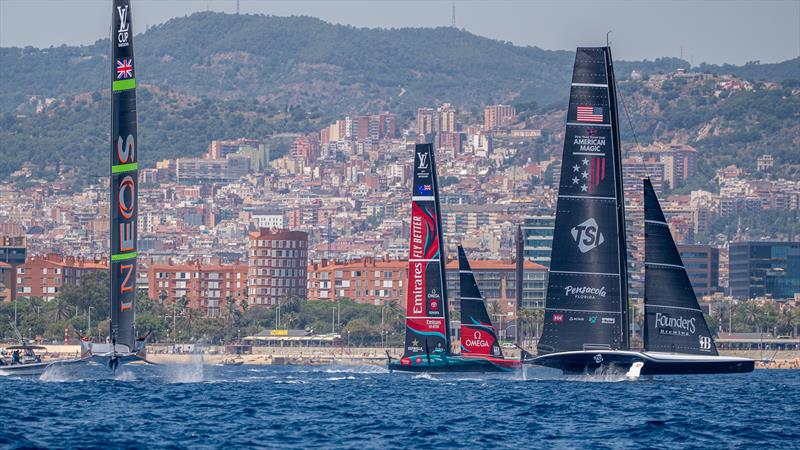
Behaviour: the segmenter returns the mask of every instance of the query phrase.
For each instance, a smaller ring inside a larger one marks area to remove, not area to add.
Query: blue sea
[[[207,366],[200,363],[170,366],[124,366],[114,377],[102,367],[70,374],[56,369],[35,380],[0,377],[0,446],[7,448],[98,448],[121,447],[220,448],[224,447],[315,448],[657,448],[800,448],[800,371],[759,371],[749,374],[710,376],[679,376],[632,380],[619,376],[562,376],[547,369],[529,368],[524,375],[455,375],[389,373],[381,367],[366,366]]]

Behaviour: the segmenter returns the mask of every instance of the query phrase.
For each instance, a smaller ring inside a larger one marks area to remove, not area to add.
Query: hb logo
[[[571,230],[571,234],[576,243],[578,243],[578,247],[581,253],[585,253],[601,245],[604,241],[604,236],[599,230],[597,222],[594,218],[591,218],[576,226]]]
[[[712,341],[710,337],[700,336],[699,339],[700,349],[703,350],[710,350]]]

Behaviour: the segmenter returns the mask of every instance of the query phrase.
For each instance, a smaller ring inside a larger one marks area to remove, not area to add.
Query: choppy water
[[[365,366],[293,367],[247,366],[227,367],[205,366],[198,364],[178,366],[127,366],[113,379],[101,367],[90,373],[48,373],[41,379],[12,379],[0,376],[0,446],[13,447],[85,448],[90,447],[238,447],[457,448],[501,448],[604,447],[609,448],[760,447],[797,448],[800,444],[800,371],[760,371],[743,375],[670,377],[631,381],[621,377],[563,377],[545,369],[529,368],[525,376],[391,374],[382,368]]]

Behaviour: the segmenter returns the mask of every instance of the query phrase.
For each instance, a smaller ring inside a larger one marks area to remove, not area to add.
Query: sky
[[[419,27],[450,26],[455,4],[456,26],[478,35],[511,42],[517,45],[532,45],[551,50],[569,50],[582,45],[603,45],[607,31],[612,30],[611,41],[616,59],[630,60],[653,59],[664,56],[682,57],[696,65],[702,62],[742,64],[748,61],[778,62],[800,56],[800,0],[719,1],[604,0],[520,1],[354,0],[240,0],[240,13],[314,16],[329,22],[364,27]],[[27,46],[41,47],[88,44],[108,35],[110,0],[0,0],[0,47]],[[137,32],[170,19],[205,10],[233,13],[236,9],[236,0],[133,0],[134,26]]]

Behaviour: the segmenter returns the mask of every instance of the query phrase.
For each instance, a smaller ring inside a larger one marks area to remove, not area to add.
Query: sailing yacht
[[[136,108],[136,85],[130,0],[112,0],[111,63],[111,112],[110,219],[110,256],[111,316],[110,338],[108,343],[82,342],[82,358],[100,360],[114,370],[120,363],[144,358],[144,337],[137,338],[134,332],[137,259],[137,195],[139,182],[138,177],[138,142]]]
[[[418,372],[487,372],[512,370],[521,367],[520,361],[503,358],[494,329],[491,323],[463,250],[459,250],[459,267],[462,295],[466,297],[466,304],[462,299],[462,334],[466,329],[473,342],[462,342],[465,348],[462,354],[453,354],[450,326],[445,268],[446,262],[441,224],[438,185],[433,148],[431,144],[418,144],[415,149],[414,176],[412,191],[412,209],[408,274],[406,325],[404,353],[399,360],[390,360],[388,366],[390,370]],[[466,326],[463,319],[465,304],[469,320]]]
[[[621,156],[615,82],[610,47],[577,48],[572,80],[559,187],[543,332],[538,345],[539,356],[526,362],[559,369],[566,373],[584,373],[611,367],[620,368],[632,376],[655,374],[748,372],[753,370],[754,362],[747,359],[718,356],[711,335],[705,322],[649,181],[645,182],[646,245],[645,348],[643,352],[630,349],[625,213],[622,182]]]

